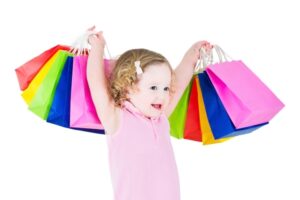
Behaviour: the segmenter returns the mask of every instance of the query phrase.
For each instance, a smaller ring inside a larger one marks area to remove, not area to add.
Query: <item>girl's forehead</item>
[[[161,84],[170,84],[171,80],[171,72],[169,67],[167,64],[161,63],[163,64],[159,64],[151,65],[147,67],[142,75],[142,77],[141,82],[148,83],[148,84],[152,83]]]

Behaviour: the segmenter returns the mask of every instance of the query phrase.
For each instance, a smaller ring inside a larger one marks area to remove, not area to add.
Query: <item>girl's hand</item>
[[[182,60],[182,63],[186,65],[192,65],[194,68],[197,62],[200,58],[200,48],[204,48],[205,52],[208,52],[212,50],[213,46],[209,42],[205,41],[199,41],[197,42],[191,46],[189,50],[187,51]]]
[[[89,44],[91,45],[92,49],[97,48],[95,49],[103,50],[105,46],[105,40],[103,36],[103,32],[102,31],[96,32],[95,31],[95,26],[92,27],[87,30],[87,31],[89,35],[88,40]]]

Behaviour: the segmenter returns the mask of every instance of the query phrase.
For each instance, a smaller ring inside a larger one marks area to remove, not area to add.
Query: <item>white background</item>
[[[207,146],[192,141],[172,139],[180,177],[182,200],[257,199],[300,199],[299,189],[300,185],[299,142],[299,91],[299,37],[299,6],[292,0],[278,1],[243,1],[239,0],[221,1],[211,0],[199,1],[116,1],[112,0],[100,1],[64,1],[60,0],[38,1],[30,0],[22,0],[1,1],[0,9],[1,31],[0,43],[1,47],[0,100],[0,200],[30,199],[35,200],[82,200],[113,199],[109,170],[105,136],[96,134],[72,131],[46,123],[28,111],[21,97],[14,69],[45,50],[57,44],[69,44],[88,27],[95,24],[99,30],[103,30],[112,55],[116,56],[128,49],[141,47],[151,49],[161,53],[167,57],[175,68],[185,52],[194,42],[204,39],[218,44],[235,59],[242,59],[274,92],[287,105],[268,125],[251,134],[235,138],[225,143]]]

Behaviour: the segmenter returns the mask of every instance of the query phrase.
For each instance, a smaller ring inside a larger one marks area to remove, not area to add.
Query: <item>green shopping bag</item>
[[[192,81],[191,80],[188,86],[187,86],[178,103],[176,107],[172,113],[169,118],[170,128],[170,132],[172,136],[179,139],[183,138],[185,126],[185,123],[187,111],[189,100],[192,83]]]
[[[42,81],[37,90],[32,100],[29,105],[29,110],[30,110],[37,115],[43,119],[46,120],[50,109],[55,92],[57,84],[67,58],[67,56],[72,55],[68,52],[63,50],[59,50],[57,57],[54,61],[48,72],[45,77]]]

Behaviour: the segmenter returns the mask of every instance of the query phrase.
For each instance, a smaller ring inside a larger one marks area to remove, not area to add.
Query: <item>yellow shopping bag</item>
[[[51,57],[41,69],[38,74],[37,74],[29,85],[26,90],[23,91],[22,96],[26,103],[29,105],[38,89],[45,77],[48,73],[51,67],[57,59],[59,51],[55,53],[53,57]]]
[[[202,134],[202,141],[204,145],[211,144],[220,143],[226,141],[231,138],[229,138],[219,139],[215,140],[212,132],[210,127],[206,112],[203,99],[202,92],[200,88],[200,82],[198,76],[196,77],[197,85],[198,97],[198,101],[199,107],[198,105],[199,111],[199,116],[200,114],[199,120],[200,118],[200,123]]]

